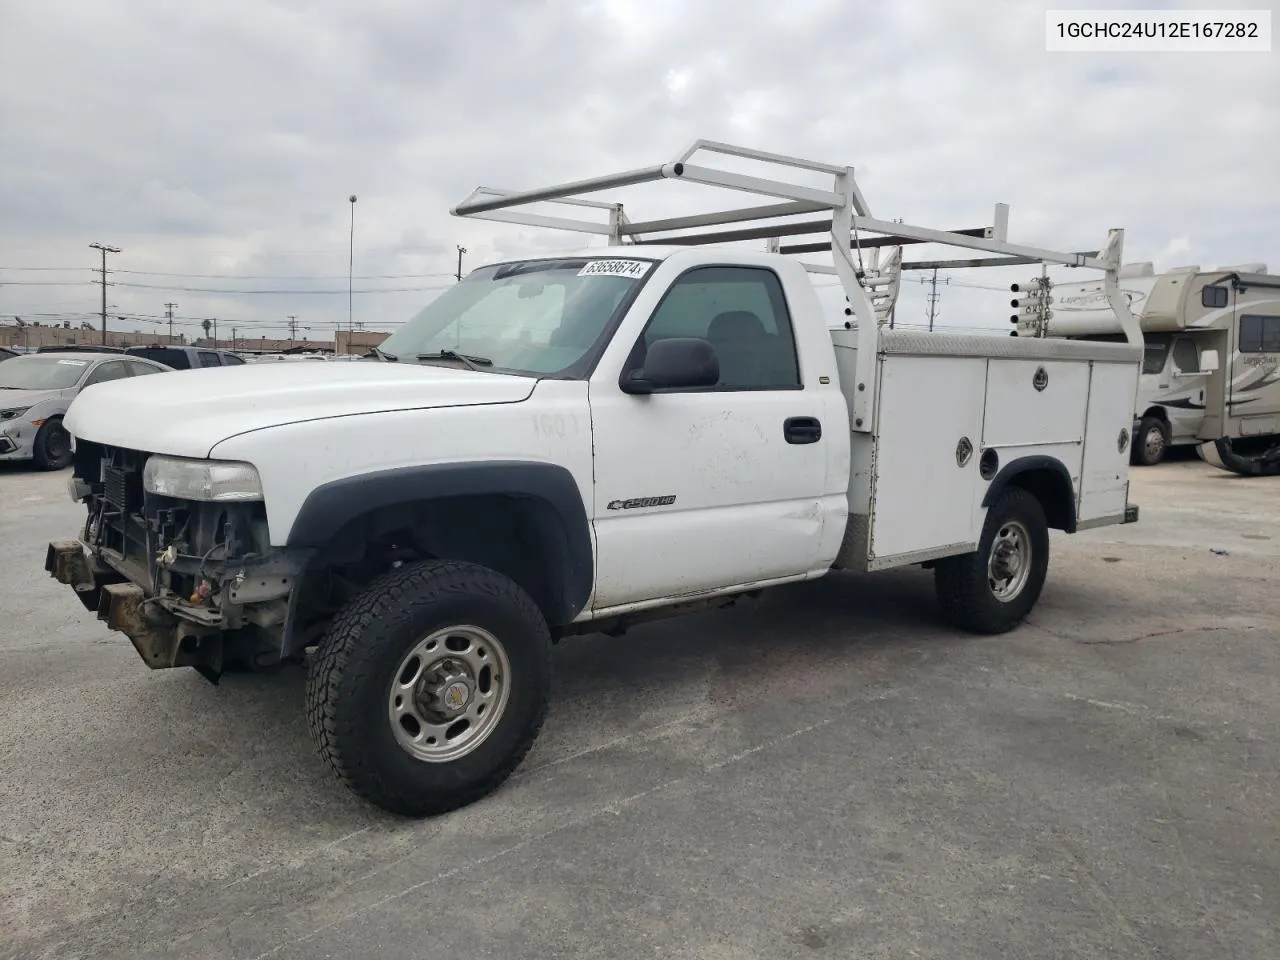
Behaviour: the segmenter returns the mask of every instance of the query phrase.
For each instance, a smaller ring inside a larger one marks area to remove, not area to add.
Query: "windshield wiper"
[[[419,354],[415,357],[418,361],[441,360],[456,360],[464,363],[473,370],[477,370],[482,366],[491,366],[493,362],[490,358],[478,356],[462,354],[447,349],[432,353]]]

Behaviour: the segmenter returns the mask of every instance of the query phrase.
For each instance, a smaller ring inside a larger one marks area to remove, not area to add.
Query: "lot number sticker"
[[[582,268],[577,276],[616,276],[637,279],[642,278],[651,266],[650,262],[633,260],[602,259],[593,261]]]
[[[61,359],[56,362],[62,365],[83,366],[87,364],[88,361]]]

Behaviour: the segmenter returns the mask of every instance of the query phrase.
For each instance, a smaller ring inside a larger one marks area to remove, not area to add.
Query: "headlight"
[[[263,497],[259,475],[252,464],[228,461],[180,459],[162,456],[152,456],[147,460],[143,474],[143,486],[148,492],[178,499],[221,502],[259,500]]]
[[[6,421],[18,418],[27,412],[31,408],[28,407],[24,408],[11,408],[0,410],[0,421]]]

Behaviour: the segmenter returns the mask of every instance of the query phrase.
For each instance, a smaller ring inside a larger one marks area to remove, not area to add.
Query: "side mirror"
[[[1201,373],[1211,373],[1219,370],[1219,358],[1218,351],[1214,349],[1201,350],[1199,368]]]
[[[697,338],[671,338],[656,341],[649,347],[642,369],[633,371],[619,383],[624,393],[636,395],[650,394],[657,390],[714,386],[720,380],[719,362],[712,347],[706,340]]]

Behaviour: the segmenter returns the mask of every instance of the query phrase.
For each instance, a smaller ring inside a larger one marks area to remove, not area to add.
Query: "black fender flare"
[[[304,501],[287,536],[289,548],[324,548],[348,523],[381,508],[411,505],[428,501],[489,495],[542,502],[559,522],[560,531],[546,531],[557,535],[559,557],[547,558],[556,562],[566,609],[560,613],[570,620],[585,607],[594,585],[594,549],[586,507],[574,477],[564,466],[542,462],[502,460],[435,464],[394,468],[342,478],[314,488]]]
[[[1066,515],[1059,517],[1059,524],[1053,524],[1051,515],[1051,525],[1060,527],[1067,533],[1076,533],[1077,523],[1074,489],[1069,471],[1059,459],[1045,455],[1031,455],[1017,458],[1002,466],[993,478],[981,502],[983,508],[990,507],[1010,481],[1020,475],[1032,472],[1048,472],[1057,478],[1065,497]]]

